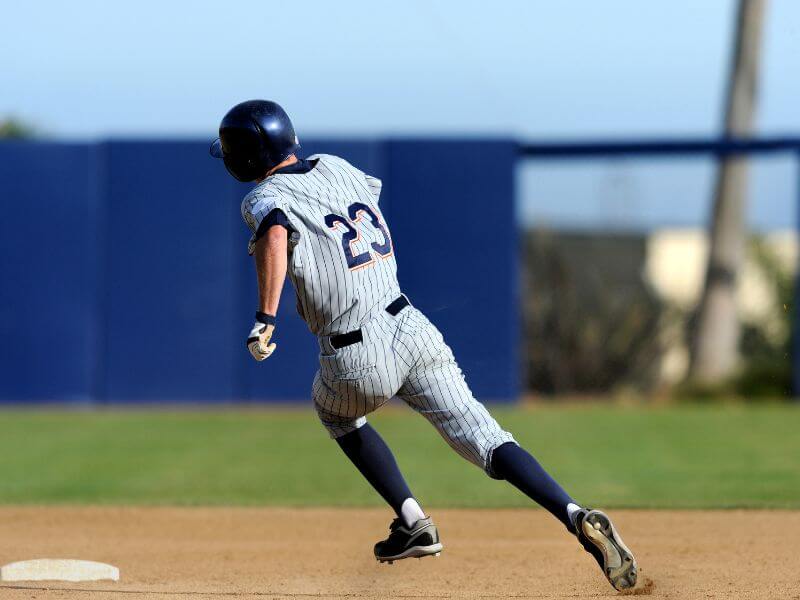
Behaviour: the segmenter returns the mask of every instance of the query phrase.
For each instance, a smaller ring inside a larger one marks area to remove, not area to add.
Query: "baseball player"
[[[366,416],[397,396],[425,417],[456,452],[492,477],[508,481],[559,519],[597,561],[614,589],[621,590],[633,587],[637,576],[637,563],[606,513],[580,507],[511,436],[473,396],[441,332],[401,293],[390,229],[379,207],[381,181],[357,169],[342,158],[323,154],[301,158],[295,130],[285,111],[275,102],[256,100],[235,105],[223,118],[210,154],[223,160],[228,172],[240,182],[257,182],[241,203],[242,216],[253,233],[248,250],[255,260],[259,298],[254,324],[247,338],[247,348],[257,361],[268,359],[276,349],[273,339],[281,290],[288,274],[296,294],[297,310],[320,343],[320,367],[313,383],[312,397],[321,422],[355,466],[396,513],[388,537],[374,546],[374,555],[380,563],[439,554],[443,548],[437,528],[411,492],[385,442],[368,423]]]

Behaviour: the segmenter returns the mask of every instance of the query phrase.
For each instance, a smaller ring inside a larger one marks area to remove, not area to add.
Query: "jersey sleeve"
[[[241,206],[241,211],[243,219],[250,229],[253,234],[257,232],[262,221],[274,208],[282,208],[280,198],[276,195],[254,190],[247,195],[244,199]]]
[[[273,225],[284,226],[290,233],[295,233],[296,229],[291,224],[290,209],[289,205],[280,195],[269,190],[257,189],[249,193],[242,202],[241,210],[243,218],[253,234],[248,243],[248,253],[252,256],[257,240]]]
[[[378,202],[379,200],[382,187],[382,181],[379,179],[370,175],[364,174],[367,185],[375,198],[375,201]]]

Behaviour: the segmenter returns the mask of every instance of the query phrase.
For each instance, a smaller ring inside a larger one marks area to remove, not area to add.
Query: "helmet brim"
[[[219,159],[224,158],[221,141],[219,137],[213,141],[210,147],[209,151],[211,156]]]

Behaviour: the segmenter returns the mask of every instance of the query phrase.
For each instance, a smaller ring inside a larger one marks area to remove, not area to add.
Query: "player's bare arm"
[[[288,231],[283,227],[275,224],[261,237],[256,242],[253,254],[258,284],[259,306],[256,316],[256,322],[248,337],[248,348],[255,359],[261,361],[269,357],[276,348],[276,344],[270,342],[275,326],[275,319],[287,271]]]
[[[276,225],[269,228],[266,234],[256,242],[254,254],[255,267],[258,281],[259,311],[273,316],[277,314],[281,294],[287,271],[287,258],[288,232],[284,227]]]

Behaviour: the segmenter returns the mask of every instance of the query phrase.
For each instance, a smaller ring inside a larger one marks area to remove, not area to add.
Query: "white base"
[[[38,559],[11,563],[0,567],[0,581],[41,581],[46,580],[76,582],[106,580],[119,581],[119,569],[111,565],[92,561],[60,559]]]

